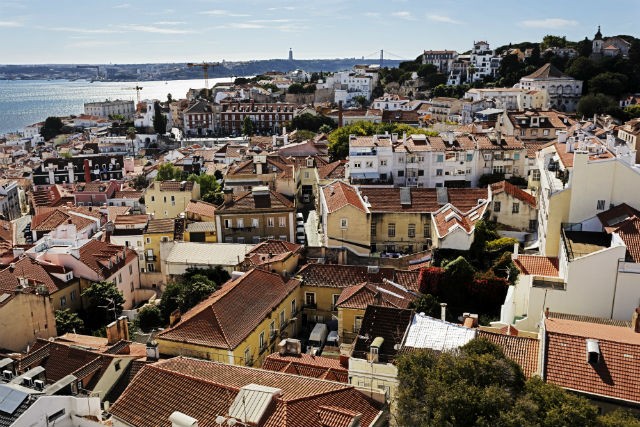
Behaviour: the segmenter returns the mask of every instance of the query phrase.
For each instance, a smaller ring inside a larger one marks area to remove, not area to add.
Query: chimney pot
[[[640,333],[640,306],[633,311],[632,318],[631,326],[636,333]]]
[[[550,312],[549,307],[546,307],[545,310],[545,318],[549,318],[549,314]]]
[[[441,303],[441,320],[444,321],[446,320],[446,311],[447,303]]]

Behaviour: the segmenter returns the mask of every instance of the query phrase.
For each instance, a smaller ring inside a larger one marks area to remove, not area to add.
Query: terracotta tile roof
[[[158,334],[158,339],[181,342],[197,345],[216,348],[235,349],[260,323],[273,310],[295,289],[299,286],[299,281],[295,280],[285,282],[279,274],[254,269],[234,280],[230,280],[209,297],[188,311],[176,325]]]
[[[328,211],[328,213],[332,213],[348,205],[350,205],[363,212],[366,212],[367,210],[356,188],[340,181],[336,181],[323,187],[322,188]]]
[[[640,358],[640,333],[636,333],[631,328],[551,318],[545,320],[546,336],[545,381],[579,392],[632,402],[636,404],[640,403],[640,371],[638,365]],[[596,363],[587,363],[586,339],[597,339],[601,359]]]
[[[476,147],[476,143],[470,136],[466,135],[456,136],[450,139],[441,137],[428,137],[428,140],[432,147],[434,151],[451,151],[474,150]]]
[[[450,202],[437,211],[433,213],[432,218],[436,225],[436,229],[439,237],[441,238],[446,236],[458,228],[463,230],[468,234],[473,232],[476,222],[482,218],[487,208],[488,203],[484,202],[466,212],[464,212],[454,206]]]
[[[149,220],[149,216],[140,214],[142,215],[117,215],[114,221],[114,225],[122,225],[143,224],[147,224]]]
[[[318,172],[319,179],[344,179],[346,170],[345,166],[347,161],[343,160],[339,160],[319,167]]]
[[[603,318],[597,317],[556,312],[550,312],[548,317],[550,318],[577,321],[581,322],[592,323],[615,326],[626,327],[630,327],[632,323],[628,320],[620,320]]]
[[[27,256],[24,256],[13,263],[13,267],[10,266],[0,271],[0,289],[7,291],[14,291],[20,282],[18,278],[26,278],[29,286],[35,291],[38,286],[42,285],[46,287],[48,293],[52,294],[78,281],[74,280],[68,284],[49,273],[57,273],[66,274],[67,270],[63,267],[42,262],[39,262]]]
[[[608,227],[614,227],[633,216],[640,217],[640,211],[630,206],[625,203],[622,203],[616,206],[596,215],[600,221],[605,229]]]
[[[533,73],[523,77],[523,79],[531,79],[535,80],[540,79],[542,80],[552,78],[562,78],[569,79],[573,80],[573,78],[561,72],[560,70],[550,63],[546,63],[546,64],[542,66]]]
[[[351,135],[349,141],[349,147],[391,147],[392,144],[391,139],[391,135],[381,135],[365,136]]]
[[[353,426],[354,420],[360,413],[343,408],[334,406],[320,406],[317,412],[320,424],[320,425],[328,427],[348,427]]]
[[[559,277],[559,263],[558,258],[538,256],[536,255],[519,255],[515,260],[514,258],[514,263],[521,272],[526,275],[535,275],[553,277]]]
[[[150,219],[148,222],[147,228],[145,232],[146,234],[167,233],[174,234],[176,219],[172,218],[168,218],[166,219]]]
[[[255,195],[251,192],[246,192],[233,197],[232,203],[224,203],[217,208],[218,213],[221,214],[236,212],[246,212],[249,210],[255,210],[259,209],[267,211],[283,210],[290,211],[294,209],[294,203],[282,194],[272,190],[266,195]]]
[[[351,356],[362,359],[366,359],[369,352],[371,342],[377,337],[382,337],[384,340],[379,351],[379,357],[381,362],[389,362],[393,360],[399,352],[395,345],[401,343],[413,316],[413,311],[408,309],[370,305],[366,309],[362,322],[360,330],[353,345],[353,352]]]
[[[475,137],[479,149],[484,150],[518,150],[524,148],[524,144],[513,136],[502,136],[500,144],[497,142],[497,138],[493,135],[479,135]]]
[[[180,192],[183,191],[191,192],[193,189],[194,183],[190,181],[161,181],[159,187],[160,191]]]
[[[640,263],[640,218],[634,215],[617,226],[615,230],[627,247],[626,258],[626,262]]]
[[[129,189],[131,190],[128,190],[116,191],[113,196],[114,199],[131,199],[138,200],[144,195],[144,191],[140,191]]]
[[[438,194],[436,188],[410,188],[411,201],[411,205],[402,205],[400,198],[400,188],[370,187],[358,187],[358,189],[363,197],[366,196],[370,205],[369,210],[374,213],[379,212],[409,212],[432,213],[444,206],[438,203]],[[477,205],[479,199],[488,199],[488,189],[476,188],[450,188],[446,189],[448,201],[461,211],[465,212],[471,209]]]
[[[537,203],[536,199],[533,195],[506,181],[500,181],[502,182],[495,183],[491,185],[492,194],[499,194],[503,192],[507,193],[513,197],[526,203],[530,206],[534,208],[536,207]]]
[[[249,254],[270,254],[275,255],[284,254],[292,252],[297,252],[301,250],[304,246],[298,244],[285,241],[269,239],[260,243],[252,248]]]
[[[330,264],[305,264],[298,272],[295,276],[302,279],[304,285],[323,287],[342,288],[367,282],[381,283],[383,279],[390,280],[412,290],[416,291],[419,272],[415,271],[396,270],[388,267],[379,267],[376,271],[369,272],[367,266],[344,265]]]
[[[214,217],[216,208],[213,204],[202,201],[190,201],[187,205],[185,211],[188,215],[189,213],[197,215],[208,217]]]
[[[538,372],[539,339],[525,337],[521,337],[513,335],[498,334],[480,330],[478,332],[478,338],[484,338],[500,347],[507,357],[520,365],[526,377],[529,378]]]
[[[80,248],[80,261],[99,275],[102,279],[106,279],[138,257],[136,252],[123,246],[113,245],[99,240],[91,239]]]
[[[33,217],[31,229],[33,230],[46,232],[51,231],[60,225],[69,222],[69,221],[76,226],[78,230],[82,230],[92,224],[96,223],[96,219],[91,219],[84,216],[77,215],[72,211],[60,208],[38,214]]]
[[[376,305],[400,308],[408,308],[410,304],[416,297],[408,292],[387,283],[362,283],[344,288],[336,303],[336,307],[340,308],[357,309],[364,310],[370,305]]]
[[[137,427],[159,426],[171,427],[168,418],[173,411],[179,411],[197,419],[200,427],[216,427],[215,418],[220,415],[228,416],[232,404],[241,388],[253,383],[282,390],[282,394],[275,396],[272,404],[264,414],[258,425],[262,427],[327,427],[321,420],[319,411],[323,411],[323,420],[335,421],[337,417],[328,413],[336,408],[346,416],[351,412],[361,415],[361,427],[369,427],[380,413],[382,406],[349,385],[282,373],[181,357],[176,358],[143,367],[127,389],[109,411],[115,417]]]
[[[348,383],[348,369],[341,365],[339,360],[320,356],[314,356],[306,354],[292,355],[281,355],[278,353],[274,353],[266,357],[262,367],[265,370],[274,371],[315,378],[330,380],[344,383]]]

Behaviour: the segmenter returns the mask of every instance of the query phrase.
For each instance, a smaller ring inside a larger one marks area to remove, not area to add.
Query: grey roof
[[[216,226],[215,222],[195,222],[187,225],[187,232],[215,232],[216,230]]]
[[[426,348],[438,351],[444,351],[458,348],[464,345],[476,337],[476,330],[454,324],[427,316],[422,313],[416,313],[411,322],[404,345],[405,347],[420,348]]]
[[[255,246],[249,244],[219,243],[175,242],[166,259],[166,263],[184,264],[182,263],[205,265],[235,266],[244,260],[246,254]]]

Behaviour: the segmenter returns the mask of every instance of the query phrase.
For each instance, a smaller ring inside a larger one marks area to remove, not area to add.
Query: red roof
[[[372,269],[366,266],[326,264],[306,264],[298,271],[297,276],[303,280],[302,285],[323,287],[342,288],[367,282],[381,283],[385,279],[390,280],[413,291],[417,291],[419,271],[394,270],[393,268],[383,267]]]
[[[328,211],[330,213],[334,212],[348,205],[349,205],[363,212],[366,212],[366,208],[357,191],[354,187],[339,181],[337,181],[322,188]]]
[[[370,305],[375,305],[387,307],[404,308],[408,308],[410,304],[415,298],[415,296],[395,286],[385,283],[361,283],[361,284],[350,286],[343,290],[336,304],[337,307],[342,308],[359,309],[364,310]]]
[[[535,209],[537,203],[535,197],[529,193],[510,183],[506,181],[500,181],[502,182],[495,183],[491,185],[492,194],[499,194],[504,192],[509,195],[526,203]]]
[[[530,275],[535,275],[553,277],[559,277],[559,263],[558,258],[538,256],[536,255],[519,255],[515,260],[514,258],[514,263],[523,274]]]
[[[627,247],[627,251],[626,258],[628,262],[640,263],[640,218],[633,216],[620,224],[619,224],[615,230]]]
[[[326,357],[307,355],[309,354],[289,355],[281,355],[278,353],[273,353],[266,358],[263,364],[262,369],[327,380],[348,383],[348,369],[341,365],[339,360]]]
[[[198,420],[198,425],[202,427],[217,427],[215,420],[219,415],[228,416],[231,406],[242,387],[254,384],[280,389],[282,393],[273,397],[272,403],[259,421],[258,427],[340,427],[352,424],[356,416],[361,416],[360,422],[362,427],[369,427],[380,414],[382,405],[367,397],[350,385],[276,372],[181,357],[171,359],[143,367],[127,389],[112,407],[110,411],[114,417],[136,427],[171,427],[169,416],[176,410]],[[345,417],[349,423],[345,424]]]
[[[546,381],[566,388],[589,394],[640,403],[640,370],[637,365],[640,358],[640,333],[635,333],[633,328],[554,318],[545,319],[546,337],[545,377]],[[597,339],[601,359],[595,363],[587,363],[586,339]]]
[[[158,334],[159,339],[181,342],[208,347],[234,349],[300,284],[297,280],[284,281],[280,275],[258,269],[254,269],[234,280],[230,280],[209,297],[185,313],[178,324]]]
[[[480,330],[478,330],[478,338],[484,338],[499,346],[507,357],[520,365],[526,377],[529,378],[538,372],[539,339],[524,337],[513,335],[498,334]]]

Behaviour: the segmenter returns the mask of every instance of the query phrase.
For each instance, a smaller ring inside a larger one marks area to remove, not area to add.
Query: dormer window
[[[592,339],[586,339],[586,351],[587,363],[592,365],[597,364],[600,360],[600,353],[599,344],[598,340]]]

